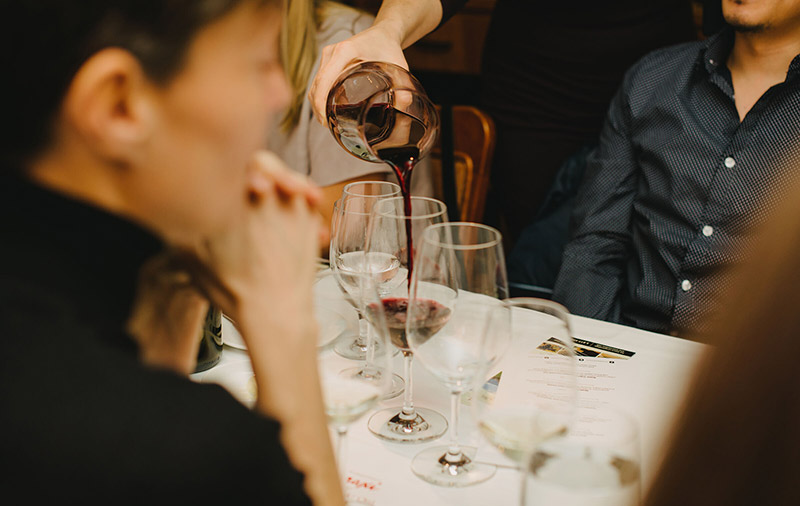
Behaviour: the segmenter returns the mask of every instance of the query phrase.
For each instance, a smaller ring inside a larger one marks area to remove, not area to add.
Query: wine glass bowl
[[[399,259],[390,252],[380,251],[368,252],[364,251],[367,230],[374,199],[358,196],[339,199],[334,205],[335,230],[330,249],[331,266],[335,279],[346,293],[356,309],[360,311],[360,299],[357,273],[370,273],[379,280],[386,282],[396,279],[400,263]],[[363,359],[364,342],[358,343],[360,353],[354,353],[349,349],[339,349],[340,353],[349,358]]]
[[[538,444],[547,439],[565,434],[573,423],[577,397],[576,364],[568,311],[561,305],[549,300],[530,298],[511,298],[503,301],[502,305],[492,309],[487,327],[497,340],[505,343],[494,350],[499,353],[494,365],[484,373],[483,379],[489,378],[495,389],[486,388],[486,383],[475,383],[472,404],[473,416],[483,437],[522,470],[521,497],[525,500],[524,474],[526,466]]]
[[[529,462],[526,485],[527,499],[524,505],[535,506],[542,504],[580,504],[586,506],[636,506],[641,504],[640,447],[638,426],[632,416],[614,407],[587,406],[576,410],[576,418],[569,431],[541,442]]]

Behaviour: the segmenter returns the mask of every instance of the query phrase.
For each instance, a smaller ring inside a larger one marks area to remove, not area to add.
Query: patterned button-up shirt
[[[586,176],[576,201],[571,228],[573,233],[565,250],[553,297],[574,313],[660,332],[679,334],[699,329],[724,302],[731,265],[743,261],[755,228],[764,221],[778,202],[786,198],[787,178],[800,171],[800,159],[797,148],[800,130],[800,55],[791,62],[785,81],[767,90],[741,122],[735,104],[734,89],[726,62],[735,37],[729,29],[704,41],[670,47],[649,54],[629,70],[612,104],[597,148],[588,161]]]

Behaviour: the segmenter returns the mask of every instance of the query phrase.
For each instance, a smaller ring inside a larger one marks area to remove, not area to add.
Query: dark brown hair
[[[241,2],[254,0],[82,0],[75,2],[60,0],[2,0],[0,23],[0,65],[3,76],[0,110],[7,125],[0,146],[0,162],[18,169],[49,142],[52,122],[70,82],[83,63],[93,54],[107,47],[118,47],[130,51],[140,62],[147,75],[157,83],[165,83],[181,68],[187,48],[199,30],[228,13]]]
[[[800,185],[795,184],[787,204],[778,210],[760,232],[746,263],[739,266],[733,287],[726,295],[725,304],[706,338],[713,348],[699,369],[684,407],[675,427],[663,466],[645,502],[646,506],[766,505],[800,504],[800,491],[797,474],[800,469],[800,371],[796,364],[800,353],[800,200],[791,196],[799,194]]]

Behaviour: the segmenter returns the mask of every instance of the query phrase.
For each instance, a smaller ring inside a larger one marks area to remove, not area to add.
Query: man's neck
[[[797,30],[785,31],[767,29],[760,32],[737,32],[727,64],[732,76],[736,100],[736,106],[742,121],[747,113],[763,94],[771,87],[785,80],[788,68],[794,57],[800,53],[800,34]]]

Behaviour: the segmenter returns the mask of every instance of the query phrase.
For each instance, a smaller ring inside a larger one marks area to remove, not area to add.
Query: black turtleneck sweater
[[[137,346],[124,330],[133,300],[138,272],[144,261],[162,249],[161,241],[129,221],[4,174],[0,179],[0,321],[2,325],[0,360],[0,456],[3,494],[35,504],[51,498],[66,503],[94,499],[109,504],[310,504],[302,489],[302,475],[292,468],[279,441],[279,424],[245,408],[219,386],[195,383],[183,376],[145,366],[137,358]]]

